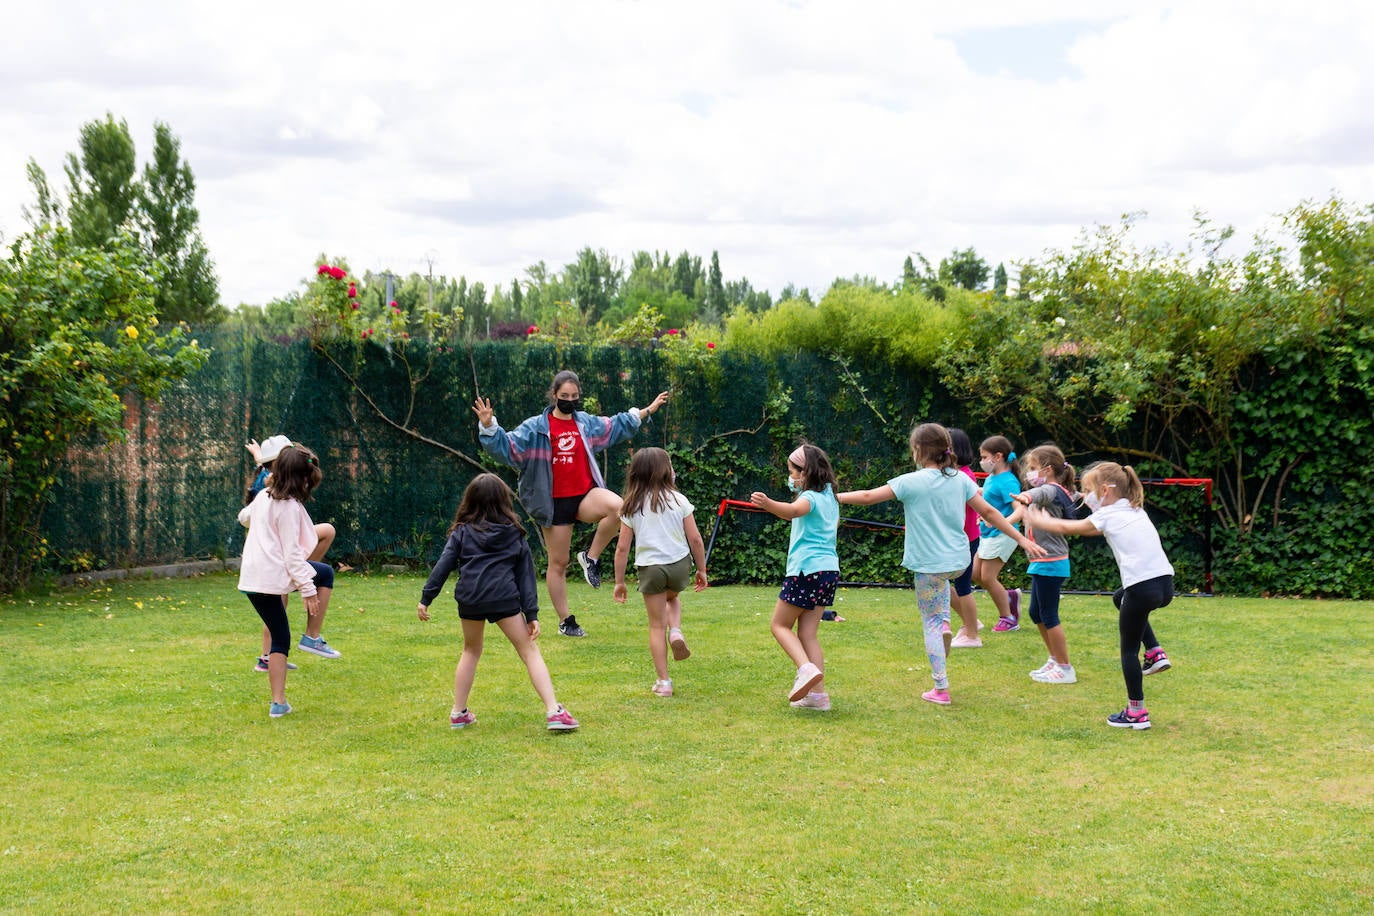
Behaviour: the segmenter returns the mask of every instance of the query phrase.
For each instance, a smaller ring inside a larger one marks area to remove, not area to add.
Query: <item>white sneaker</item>
[[[1058,665],[1051,656],[1046,663],[1039,668],[1029,672],[1029,676],[1033,679],[1037,679],[1042,675],[1046,673],[1051,669]]]
[[[1076,673],[1072,666],[1061,666],[1056,664],[1053,668],[1034,678],[1037,682],[1055,684],[1072,684],[1077,682]]]
[[[789,701],[799,700],[806,696],[816,684],[823,680],[823,672],[815,664],[808,662],[798,668],[796,677],[788,697]]]
[[[793,708],[802,708],[815,709],[821,711],[827,711],[831,709],[831,703],[827,692],[811,692],[801,699],[789,702]]]

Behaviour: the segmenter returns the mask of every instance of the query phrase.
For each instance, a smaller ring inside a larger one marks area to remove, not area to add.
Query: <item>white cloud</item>
[[[635,249],[720,253],[725,274],[776,291],[789,282],[822,291],[835,276],[895,277],[909,252],[939,256],[972,245],[991,261],[1025,259],[1073,242],[1083,227],[1147,210],[1142,237],[1182,244],[1196,208],[1249,234],[1275,213],[1334,192],[1360,204],[1374,200],[1371,94],[1374,13],[1346,4],[1000,2],[963,5],[907,2],[579,3],[213,4],[198,0],[108,8],[82,3],[33,4],[11,14],[6,31],[22,37],[0,61],[6,99],[0,118],[0,227],[8,237],[23,230],[19,209],[31,200],[23,165],[32,155],[56,184],[82,124],[111,112],[128,122],[141,152],[150,150],[153,121],[169,123],[196,175],[203,230],[229,303],[262,301],[294,290],[319,252],[347,258],[354,267],[419,270],[430,251],[440,272],[503,284],[538,259],[558,268],[586,244],[627,259]]]

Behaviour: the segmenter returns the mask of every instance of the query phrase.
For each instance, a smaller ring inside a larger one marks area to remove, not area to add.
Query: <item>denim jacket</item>
[[[479,442],[485,450],[502,462],[518,470],[520,475],[517,491],[523,506],[541,527],[550,527],[553,515],[553,480],[549,417],[554,407],[548,407],[540,414],[529,418],[507,433],[494,419],[490,427],[479,427]],[[631,437],[641,426],[640,410],[633,407],[612,417],[595,416],[579,410],[573,416],[583,440],[593,482],[596,486],[605,487],[604,480],[593,454]]]

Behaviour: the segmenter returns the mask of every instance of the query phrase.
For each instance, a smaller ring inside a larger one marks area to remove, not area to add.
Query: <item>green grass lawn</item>
[[[985,649],[954,651],[948,709],[919,701],[930,680],[910,591],[848,590],[837,605],[848,622],[822,624],[832,712],[789,709],[790,665],[767,631],[775,587],[717,587],[684,600],[691,659],[671,665],[677,696],[655,698],[642,601],[614,605],[609,592],[571,583],[572,607],[591,637],[562,639],[547,608],[541,642],[560,698],[583,723],[577,733],[549,734],[522,665],[492,626],[470,704],[480,721],[460,732],[447,725],[461,631],[451,597],[436,600],[430,624],[415,619],[420,577],[341,574],[324,632],[344,658],[330,661],[295,651],[287,691],[296,713],[269,720],[267,675],[252,672],[261,626],[231,574],[176,581],[127,581],[0,600],[0,904],[4,912],[727,912],[732,913],[1369,912],[1374,848],[1374,636],[1366,603],[1182,597],[1152,618],[1175,667],[1145,680],[1152,731],[1108,729],[1104,717],[1125,705],[1110,598],[1066,596],[1062,614],[1080,682],[1072,686],[1035,685],[1026,675],[1046,657],[1036,632],[984,633]],[[305,616],[293,598],[293,628]]]

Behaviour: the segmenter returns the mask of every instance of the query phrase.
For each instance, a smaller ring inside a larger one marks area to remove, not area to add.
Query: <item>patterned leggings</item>
[[[948,690],[948,681],[945,652],[942,632],[950,617],[950,580],[961,573],[956,570],[948,573],[916,573],[914,579],[914,590],[921,617],[925,645],[932,672],[935,688]]]

